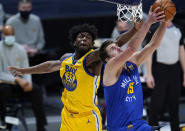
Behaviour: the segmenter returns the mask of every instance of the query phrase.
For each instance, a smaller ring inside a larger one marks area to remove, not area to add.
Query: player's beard
[[[84,48],[74,47],[77,53],[81,56],[85,55],[88,51],[92,49],[91,47],[87,48]]]

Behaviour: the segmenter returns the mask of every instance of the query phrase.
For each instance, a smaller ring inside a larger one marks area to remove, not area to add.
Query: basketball
[[[164,11],[165,16],[165,20],[173,19],[174,15],[175,17],[176,11],[175,4],[170,0],[157,0],[153,3],[152,7],[152,11],[156,9],[154,8],[160,7],[157,12]]]

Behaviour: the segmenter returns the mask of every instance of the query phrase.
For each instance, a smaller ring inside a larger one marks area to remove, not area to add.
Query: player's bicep
[[[55,71],[59,71],[61,67],[61,63],[60,60],[55,60],[57,61],[53,61],[53,63],[51,65],[52,70]]]

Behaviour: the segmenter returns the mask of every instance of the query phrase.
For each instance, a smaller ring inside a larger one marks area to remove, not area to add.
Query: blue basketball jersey
[[[134,131],[149,131],[151,130],[147,123],[143,120],[141,120],[143,113],[143,96],[141,83],[139,75],[137,66],[134,64],[130,62],[126,62],[126,65],[127,69],[123,68],[122,72],[119,78],[115,84],[111,86],[104,86],[104,93],[106,105],[107,119],[107,126],[108,126],[107,130],[110,131],[127,131],[127,127],[129,124],[133,124],[135,126],[131,129]]]

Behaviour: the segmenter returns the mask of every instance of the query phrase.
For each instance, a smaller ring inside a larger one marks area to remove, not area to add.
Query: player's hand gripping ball
[[[154,8],[160,7],[157,11],[157,12],[164,11],[165,19],[165,21],[170,20],[172,20],[174,17],[176,13],[176,8],[174,3],[170,0],[157,0],[153,3],[152,7],[152,11],[156,9]]]

